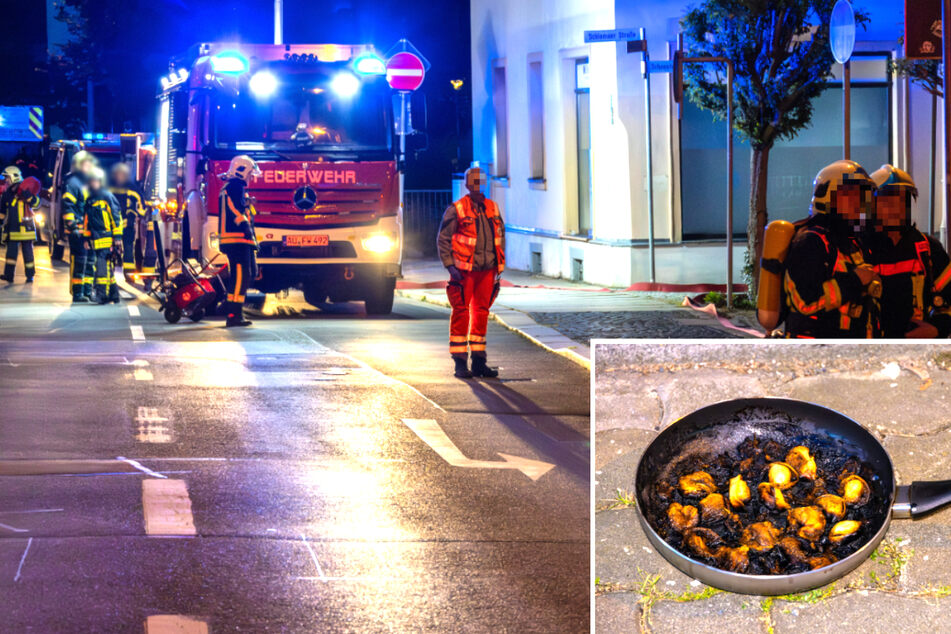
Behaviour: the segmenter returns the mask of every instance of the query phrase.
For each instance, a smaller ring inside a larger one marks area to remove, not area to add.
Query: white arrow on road
[[[442,458],[452,466],[468,468],[499,469],[517,469],[535,482],[556,465],[545,462],[498,452],[503,461],[474,460],[467,457],[458,449],[435,420],[431,419],[402,419],[405,424],[413,431]]]

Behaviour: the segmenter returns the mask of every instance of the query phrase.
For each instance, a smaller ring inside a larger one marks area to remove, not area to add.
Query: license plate
[[[329,246],[329,235],[323,234],[311,235],[313,234],[293,234],[283,236],[283,242],[284,246],[293,247],[302,247]]]

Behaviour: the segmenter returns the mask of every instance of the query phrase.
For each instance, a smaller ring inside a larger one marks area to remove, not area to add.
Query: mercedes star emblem
[[[301,210],[310,210],[316,205],[317,199],[315,190],[311,187],[305,185],[295,190],[293,196],[294,205]]]

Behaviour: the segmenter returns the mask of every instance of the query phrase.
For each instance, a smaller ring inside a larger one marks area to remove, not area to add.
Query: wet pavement
[[[401,298],[390,317],[366,317],[360,304],[308,308],[298,295],[267,299],[251,329],[227,330],[219,320],[167,324],[149,301],[131,295],[118,306],[69,305],[66,272],[41,261],[36,285],[0,286],[0,609],[3,632],[452,631],[583,631],[589,624],[589,390],[586,370],[495,323],[489,328],[490,363],[502,367],[502,381],[462,381],[452,378],[446,349],[447,310]]]
[[[951,479],[951,345],[794,345],[782,344],[596,345],[595,426],[596,620],[598,632],[828,632],[945,632],[951,601],[951,509],[944,509],[919,520],[894,520],[877,552],[856,570],[832,584],[809,592],[771,598],[727,593],[702,585],[668,564],[647,541],[630,500],[638,458],[659,430],[701,406],[727,399],[765,396],[792,397],[831,407],[859,421],[880,439],[893,460],[899,485],[914,481]]]

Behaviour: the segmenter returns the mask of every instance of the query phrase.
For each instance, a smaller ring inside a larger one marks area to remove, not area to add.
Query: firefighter
[[[83,235],[83,221],[86,211],[86,204],[89,192],[87,181],[89,173],[97,166],[97,161],[91,153],[81,150],[74,155],[71,161],[71,169],[64,180],[64,191],[62,197],[62,211],[61,215],[62,225],[60,233],[67,236],[70,253],[70,286],[73,303],[82,303],[91,301],[93,277],[91,273],[87,276],[87,255]]]
[[[874,231],[869,240],[872,264],[882,280],[883,290],[881,302],[883,335],[890,338],[916,338],[947,337],[951,332],[951,284],[951,259],[938,241],[924,234],[916,228],[911,219],[912,198],[917,198],[917,187],[907,172],[886,164],[870,175],[877,186],[875,201]]]
[[[38,190],[40,183],[33,177],[24,182],[20,169],[15,166],[9,166],[2,173],[7,186],[0,199],[0,225],[2,229],[3,237],[7,244],[4,272],[0,279],[12,284],[18,257],[18,252],[22,251],[27,284],[33,282],[35,271],[33,244],[37,237],[34,213],[39,206]],[[35,183],[35,187],[30,188],[28,183]]]
[[[136,183],[131,180],[131,171],[128,165],[120,162],[115,164],[111,171],[111,186],[110,190],[118,202],[123,222],[123,261],[122,266],[124,273],[130,273],[134,271],[154,272],[154,263],[151,271],[143,271],[143,247],[148,251],[148,244],[152,237],[152,228],[142,196]]]
[[[864,169],[855,161],[839,160],[825,167],[816,175],[809,219],[798,230],[790,245],[785,262],[784,288],[788,310],[786,321],[786,336],[793,338],[847,338],[880,336],[878,298],[881,294],[881,283],[878,276],[867,262],[859,237],[872,220],[874,184]]]
[[[499,289],[499,281],[505,265],[504,223],[497,205],[481,193],[487,177],[480,167],[471,167],[465,173],[465,184],[469,193],[457,201],[445,211],[438,234],[437,245],[439,255],[450,276],[446,291],[451,305],[449,349],[455,364],[455,376],[461,378],[481,377],[493,378],[498,376],[498,370],[487,366],[486,339],[489,311]],[[472,360],[471,371],[468,364],[470,354]]]
[[[253,159],[245,155],[239,155],[232,159],[227,172],[221,176],[226,182],[219,195],[219,238],[220,250],[228,257],[229,267],[225,312],[227,316],[226,327],[242,327],[251,325],[251,321],[246,319],[243,314],[243,306],[250,281],[256,277],[256,256],[257,246],[254,229],[254,210],[248,198],[247,187],[250,178],[261,173]]]
[[[83,224],[83,235],[87,252],[86,274],[94,277],[94,301],[99,304],[118,303],[119,297],[114,274],[115,255],[122,256],[122,223],[120,207],[117,200],[105,186],[105,174],[101,168],[95,167],[90,172],[88,178],[89,189]]]

